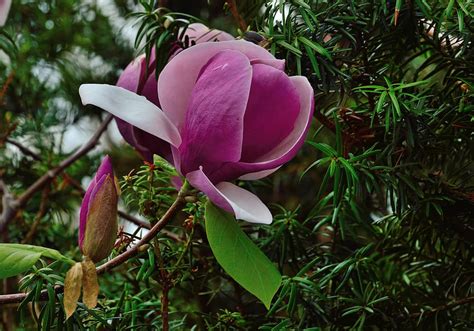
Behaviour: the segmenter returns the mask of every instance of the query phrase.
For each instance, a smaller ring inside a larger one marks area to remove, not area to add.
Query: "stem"
[[[245,21],[239,13],[237,8],[236,1],[234,0],[229,0],[227,2],[230,12],[231,10],[232,15],[238,24],[240,29],[244,32],[247,30],[247,25]]]
[[[126,251],[100,266],[96,269],[98,274],[103,274],[122,264],[139,253],[141,247],[151,241],[169,222],[180,210],[185,203],[185,197],[190,185],[186,182],[185,182],[179,192],[175,201],[174,202],[163,216],[137,244]],[[24,300],[29,293],[16,293],[14,294],[0,295],[0,304],[18,303]],[[48,300],[48,292],[44,289],[40,295],[40,300]],[[55,290],[57,294],[63,291],[63,286],[56,286]]]
[[[189,187],[189,183],[185,182],[180,190],[176,199],[174,202],[162,217],[150,230],[137,244],[121,254],[97,268],[97,273],[100,274],[104,273],[128,260],[140,252],[140,247],[149,242],[157,235],[160,231],[172,218],[179,210],[185,202],[184,198]]]
[[[40,206],[39,210],[36,215],[33,223],[30,229],[24,239],[23,239],[21,243],[24,244],[31,242],[43,217],[46,213],[47,209],[48,198],[50,190],[49,186],[46,186],[43,190]]]
[[[35,193],[42,189],[68,167],[80,158],[96,147],[100,138],[113,118],[112,114],[107,116],[103,121],[89,141],[75,153],[61,162],[56,168],[50,170],[33,183],[22,195],[15,200],[9,199],[3,201],[3,207],[4,211],[0,217],[0,233],[4,233],[7,229],[8,225],[14,218],[17,212],[33,197]]]
[[[168,293],[169,295],[169,290],[168,286],[163,286],[163,292],[161,298],[162,321],[162,327],[163,331],[169,331],[169,298]]]
[[[439,311],[448,310],[455,307],[466,304],[470,304],[470,303],[474,302],[474,296],[470,296],[472,297],[468,297],[454,301],[450,303],[434,308],[431,310],[429,310],[422,312],[410,314],[411,319],[412,318],[416,318],[420,316],[421,315],[428,315],[439,312]]]

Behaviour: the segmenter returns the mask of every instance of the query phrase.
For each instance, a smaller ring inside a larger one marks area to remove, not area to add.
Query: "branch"
[[[119,210],[118,212],[119,216],[142,228],[150,229],[151,227],[149,222],[145,221],[126,213],[125,211]],[[42,161],[43,159],[41,155],[36,153],[19,143],[8,138],[7,137],[6,142],[16,146],[24,154],[30,156],[37,161]],[[66,176],[71,185],[81,193],[82,195],[85,194],[85,191],[79,182],[68,176]],[[170,231],[163,230],[163,233],[167,235],[167,236],[175,241],[181,241],[180,237],[174,233]]]
[[[232,15],[238,24],[240,29],[244,32],[247,30],[247,25],[245,21],[239,13],[237,8],[236,1],[234,0],[229,0],[227,2],[230,12],[231,10]]]
[[[16,141],[9,138],[6,138],[5,141],[15,146],[24,154],[31,157],[37,161],[41,161],[42,159],[42,157],[38,154],[28,148]]]
[[[40,190],[68,167],[80,158],[96,147],[102,134],[104,133],[108,125],[111,121],[113,117],[112,115],[108,115],[103,121],[89,141],[75,153],[61,162],[57,167],[49,171],[37,180],[17,199],[13,201],[9,201],[8,205],[4,205],[4,210],[8,210],[8,213],[2,213],[0,220],[0,233],[4,232],[18,210],[25,206],[28,201],[32,198],[34,194]]]
[[[3,195],[2,200],[2,212],[0,215],[0,229],[6,228],[6,224],[7,220],[14,218],[15,214],[16,214],[16,210],[13,206],[14,202],[15,201],[13,196],[9,191],[6,185],[3,180],[0,179],[0,191]],[[3,234],[3,231],[0,231],[0,234]]]
[[[21,243],[24,244],[31,242],[43,217],[46,213],[47,209],[48,198],[49,196],[50,188],[51,187],[47,186],[43,189],[39,210],[35,216],[34,222],[33,223],[25,237],[22,241]]]
[[[474,302],[474,296],[470,296],[472,297],[468,297],[454,301],[450,303],[434,308],[435,309],[420,312],[411,314],[410,315],[411,318],[416,318],[422,315],[430,315],[437,312],[450,309],[461,305],[468,304]]]
[[[153,225],[149,232],[145,234],[142,239],[138,241],[136,245],[97,268],[97,274],[102,274],[123,263],[136,255],[140,252],[140,248],[144,245],[151,241],[168,223],[180,209],[184,205],[185,201],[184,199],[188,188],[187,182],[185,182],[179,192],[175,201],[157,223]]]
[[[185,197],[189,186],[186,182],[178,193],[177,197],[175,201],[161,218],[150,230],[143,238],[138,241],[136,245],[130,248],[121,254],[110,260],[97,268],[97,274],[103,274],[120,265],[140,253],[143,246],[151,241],[171,220],[180,210],[185,202]],[[0,305],[5,304],[18,303],[22,301],[27,297],[29,293],[16,293],[14,294],[0,295]],[[48,292],[44,289],[39,296],[40,300],[48,299]],[[55,293],[61,293],[63,290],[63,286],[55,286]]]

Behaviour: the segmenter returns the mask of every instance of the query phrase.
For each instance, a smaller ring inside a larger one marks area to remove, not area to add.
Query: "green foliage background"
[[[204,233],[203,198],[188,205],[140,257],[101,277],[100,307],[91,311],[82,306],[66,324],[61,304],[62,295],[54,292],[54,285],[62,283],[66,266],[44,260],[19,284],[14,280],[3,287],[13,292],[29,288],[32,294],[19,306],[1,306],[1,325],[6,329],[145,329],[161,327],[160,300],[164,274],[170,283],[170,327],[177,329],[253,329],[272,330],[391,329],[460,330],[473,328],[473,224],[474,209],[473,164],[473,95],[474,73],[473,28],[474,4],[469,0],[430,1],[356,1],[237,1],[239,13],[250,28],[265,38],[260,43],[278,57],[286,59],[289,74],[306,75],[315,89],[315,117],[313,129],[299,155],[271,177],[257,182],[241,183],[270,205],[275,218],[271,226],[240,225],[278,267],[285,279],[269,310],[234,282],[216,263]],[[123,35],[109,9],[101,9],[95,2],[59,1],[14,1],[7,24],[0,33],[0,176],[14,196],[23,193],[34,181],[70,154],[62,148],[61,138],[70,127],[85,119],[95,128],[104,115],[99,109],[81,107],[77,91],[81,82],[114,83],[121,71],[135,55],[156,45],[164,62],[179,26],[198,17],[211,25],[248,39],[255,37],[241,30],[223,1],[161,1],[173,11],[154,11],[156,4],[143,1],[143,6],[124,0],[110,1],[118,18],[136,19],[143,42],[135,48]],[[2,235],[2,241],[29,243],[52,248],[80,260],[76,234],[77,210],[82,195],[74,184],[93,174],[103,152],[85,155],[31,199]],[[173,192],[162,168],[143,165],[131,147],[103,144],[112,158],[121,182],[127,209],[155,222],[173,200]],[[48,301],[39,300],[40,289],[49,289]],[[15,149],[15,142],[28,147],[34,154]],[[178,19],[173,25],[164,24],[172,18]]]

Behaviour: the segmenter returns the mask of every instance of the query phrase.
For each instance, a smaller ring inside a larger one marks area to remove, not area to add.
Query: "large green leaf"
[[[69,264],[75,263],[55,250],[38,246],[17,244],[2,243],[0,246],[0,279],[11,277],[17,275],[26,271],[32,267],[37,262],[40,257],[47,257],[53,259],[62,261]]]
[[[241,229],[234,217],[230,214],[216,207],[212,203],[208,202],[206,206],[205,220],[207,237],[214,255],[218,262],[229,275],[243,287],[263,302],[268,310],[273,297],[280,286],[281,282],[281,275],[275,266],[249,238]]]

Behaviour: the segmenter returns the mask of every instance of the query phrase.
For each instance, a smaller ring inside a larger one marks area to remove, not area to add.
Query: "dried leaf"
[[[64,285],[64,297],[63,301],[64,305],[64,309],[66,314],[66,319],[68,319],[74,312],[77,306],[77,302],[80,296],[83,274],[82,265],[78,262],[72,266],[70,270],[66,274]]]
[[[86,258],[82,263],[83,277],[83,301],[85,305],[89,308],[94,308],[97,304],[97,300],[99,292],[99,287],[95,265],[90,259]]]

